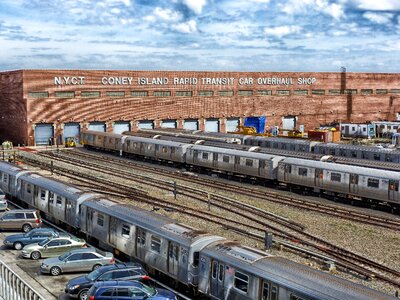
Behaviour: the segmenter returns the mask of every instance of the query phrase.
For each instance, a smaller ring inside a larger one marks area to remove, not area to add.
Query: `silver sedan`
[[[112,253],[106,252],[101,251],[94,248],[81,248],[83,249],[78,249],[67,252],[58,257],[50,258],[44,260],[40,267],[40,271],[43,273],[49,273],[54,276],[58,276],[62,273],[69,272],[85,272],[94,270],[98,268],[103,265],[114,263],[114,258]]]

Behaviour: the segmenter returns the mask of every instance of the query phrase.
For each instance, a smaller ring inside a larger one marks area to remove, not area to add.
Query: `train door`
[[[398,194],[399,190],[399,181],[393,180],[389,180],[389,191],[388,200],[391,201],[400,200],[397,198],[399,198]]]
[[[315,171],[315,181],[314,183],[315,187],[323,187],[323,170],[321,169],[316,168]]]
[[[87,208],[87,213],[86,224],[87,232],[90,236],[93,232],[93,211],[89,208]]]
[[[179,261],[180,251],[179,252],[180,248],[179,245],[173,242],[169,241],[168,246],[168,256],[167,261],[168,259],[167,265],[168,263],[168,272],[174,276],[177,276],[178,274]]]
[[[259,162],[258,175],[263,178],[265,178],[267,174],[266,173],[265,167],[266,163],[265,165],[265,160],[259,160]]]
[[[235,156],[234,163],[234,170],[235,172],[239,172],[240,168],[240,158],[239,156]]]
[[[109,239],[109,243],[114,246],[118,245],[117,244],[118,235],[117,237],[117,231],[118,223],[116,218],[110,217],[110,226]]]
[[[75,214],[76,216],[76,208],[74,200],[66,199],[65,203],[66,203],[65,217],[66,223],[67,223],[74,226],[75,224],[76,226]]]
[[[350,174],[350,193],[357,194],[359,190],[358,183],[359,179],[359,175],[355,174]]]
[[[213,160],[212,165],[214,168],[218,168],[218,153],[213,153]]]
[[[278,286],[270,282],[262,281],[261,288],[261,300],[278,300]]]
[[[285,164],[284,167],[284,181],[286,182],[290,180],[290,175],[292,170],[292,166],[289,164]]]
[[[212,267],[210,281],[211,279],[210,289],[211,295],[219,299],[224,299],[224,281],[225,269],[225,265],[217,261],[213,260],[212,263]]]
[[[146,248],[146,231],[141,228],[137,228],[136,235],[136,250],[137,256],[140,260],[144,261],[145,260]]]

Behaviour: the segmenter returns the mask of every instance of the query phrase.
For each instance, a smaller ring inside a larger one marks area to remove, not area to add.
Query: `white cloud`
[[[307,14],[310,9],[321,12],[328,15],[332,16],[334,19],[338,20],[344,16],[344,10],[341,4],[335,3],[330,3],[326,0],[289,0],[286,4],[282,5],[282,11],[290,15],[299,14]]]
[[[183,0],[183,3],[190,9],[195,13],[197,14],[201,14],[202,11],[204,6],[206,5],[207,1],[208,0]]]
[[[394,15],[390,13],[381,13],[367,12],[363,14],[363,17],[371,21],[372,22],[379,24],[386,24],[391,23],[391,21]]]
[[[282,26],[267,28],[265,28],[264,33],[269,36],[274,36],[280,38],[287,35],[292,34],[298,33],[301,31],[301,27],[294,25],[292,26]]]
[[[195,20],[190,20],[187,22],[182,23],[175,25],[173,25],[173,28],[178,31],[184,33],[192,33],[197,31],[197,25]]]
[[[387,11],[391,11],[400,10],[400,1],[398,0],[351,0],[358,8],[368,10]]]
[[[182,16],[179,12],[171,10],[172,9],[165,9],[158,7],[156,7],[153,13],[156,18],[159,19],[166,21],[179,21],[182,17]]]

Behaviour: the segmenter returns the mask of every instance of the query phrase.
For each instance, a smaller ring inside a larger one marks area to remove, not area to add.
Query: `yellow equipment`
[[[76,143],[75,138],[69,137],[71,138],[66,138],[65,145],[66,148],[71,147],[76,147]]]

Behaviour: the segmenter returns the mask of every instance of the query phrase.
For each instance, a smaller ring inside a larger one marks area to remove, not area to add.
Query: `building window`
[[[28,92],[28,97],[31,98],[47,98],[49,97],[49,93],[47,92]]]
[[[290,95],[290,91],[288,90],[277,90],[276,93],[276,95]]]
[[[379,188],[379,179],[376,179],[368,178],[367,186],[369,187],[378,188]]]
[[[239,96],[251,96],[253,95],[253,91],[251,90],[239,90],[238,93]]]
[[[57,91],[59,92],[55,92],[55,97],[62,98],[74,98],[75,96],[75,92],[67,91]]]
[[[97,217],[97,224],[102,227],[104,226],[104,216],[102,214],[98,214]]]
[[[152,236],[151,239],[151,250],[156,251],[154,252],[160,253],[161,251],[161,240],[160,238],[156,236]]]
[[[340,89],[329,89],[329,95],[340,95],[341,93]]]
[[[345,89],[344,92],[344,94],[357,94],[357,89]]]
[[[263,96],[272,95],[272,90],[258,90],[257,93],[259,96]]]
[[[232,96],[234,95],[233,91],[218,91],[218,95],[221,96]]]
[[[400,94],[400,89],[392,89],[391,88],[390,93],[395,94]]]
[[[131,91],[131,96],[134,97],[146,97],[148,96],[148,92],[146,91]]]
[[[246,275],[238,271],[236,271],[235,274],[234,283],[234,287],[239,290],[246,293],[248,292],[249,283],[249,279],[248,275]]]
[[[376,94],[387,94],[388,92],[388,90],[386,89],[376,89]]]
[[[209,97],[214,95],[213,91],[198,91],[198,96],[200,96]]]
[[[298,175],[303,176],[307,176],[307,168],[299,168],[298,171]]]
[[[337,173],[331,173],[331,181],[341,182],[341,174]]]
[[[369,95],[373,94],[373,90],[371,89],[361,89],[361,94],[364,95]]]
[[[106,96],[111,97],[123,97],[125,96],[125,92],[121,91],[107,91],[106,94]]]
[[[191,97],[193,93],[192,91],[177,91],[176,94],[176,96],[186,96]]]
[[[100,97],[100,92],[98,91],[82,91],[81,93],[81,97],[92,97],[92,98],[96,97]]]
[[[253,166],[253,160],[251,159],[246,159],[245,164],[246,166],[251,167]]]
[[[122,227],[121,235],[126,238],[129,238],[130,234],[130,227],[127,225],[123,224]]]
[[[312,90],[312,94],[315,95],[325,95],[325,90],[317,89],[316,90]]]
[[[294,95],[308,95],[308,90],[294,90]]]
[[[155,97],[167,97],[171,96],[171,92],[169,91],[155,91],[154,94]]]

